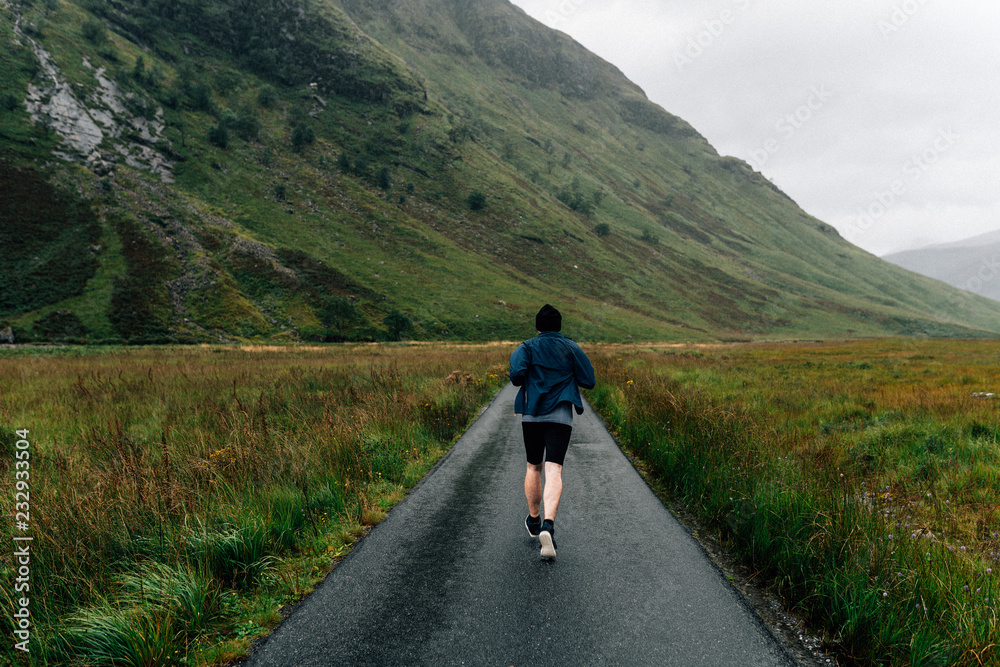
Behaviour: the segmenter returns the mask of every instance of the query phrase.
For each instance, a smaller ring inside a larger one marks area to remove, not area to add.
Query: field
[[[14,593],[18,567],[11,548],[3,549],[0,604],[6,619],[14,618],[21,595],[28,595],[31,616],[30,655],[15,650],[10,626],[5,626],[1,655],[16,664],[219,664],[244,653],[250,641],[280,621],[279,608],[303,597],[342,554],[431,468],[506,379],[506,346],[374,346],[307,348],[145,348],[97,350],[65,348],[48,352],[7,351],[0,361],[0,464],[9,519],[3,526],[3,543],[15,545],[12,534],[32,536],[28,593]],[[14,531],[15,483],[30,496],[28,531]],[[29,474],[15,480],[16,455],[28,450]],[[28,429],[28,449],[17,432]]]
[[[2,540],[30,534],[31,654],[17,652],[8,626],[0,654],[17,664],[221,664],[244,653],[249,643],[281,620],[280,608],[302,598],[355,542],[438,461],[505,380],[511,345],[410,344],[277,347],[21,348],[0,355],[0,485],[9,505]],[[998,353],[995,343],[955,341],[873,341],[845,343],[585,346],[597,369],[598,387],[587,396],[626,449],[639,458],[657,490],[693,511],[746,564],[823,636],[842,664],[929,665],[999,664],[996,563],[1000,552],[1000,419]],[[15,587],[20,567],[7,547],[0,558],[2,614],[11,619],[21,606]],[[14,521],[16,491],[30,491],[30,519],[22,532]],[[30,469],[18,464],[26,450]]]
[[[844,664],[925,665],[1000,664],[996,567],[1000,545],[1000,404],[992,394],[1000,387],[997,345],[984,342],[883,341],[836,344],[602,348],[593,355],[600,385],[589,397],[627,448],[643,460],[663,492],[691,509],[726,538],[727,544],[814,627],[825,629],[827,641]]]

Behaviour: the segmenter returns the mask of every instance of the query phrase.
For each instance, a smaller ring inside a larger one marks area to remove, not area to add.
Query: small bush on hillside
[[[468,197],[467,202],[470,209],[474,211],[481,211],[485,206],[486,202],[486,198],[485,194],[478,190],[474,190]]]
[[[208,141],[217,147],[225,149],[228,147],[229,139],[229,133],[224,125],[220,123],[219,125],[213,126],[209,129],[207,136]]]
[[[272,86],[266,85],[261,88],[257,96],[257,103],[263,108],[268,109],[276,105],[279,99],[277,92]]]
[[[611,231],[610,226],[606,223],[600,223],[594,227],[594,232],[600,237],[606,237],[610,235]]]
[[[239,137],[245,141],[251,141],[255,140],[260,136],[261,124],[253,110],[248,108],[243,108],[239,112],[230,122],[229,126]]]
[[[294,151],[301,151],[306,145],[311,144],[315,141],[315,132],[311,127],[303,123],[298,123],[292,133],[291,141]]]
[[[376,181],[379,187],[383,189],[387,189],[391,187],[391,173],[388,167],[381,167],[377,173],[376,177]]]
[[[232,128],[236,122],[236,114],[232,111],[228,109],[222,109],[217,116],[218,124],[227,129],[232,129]]]
[[[369,159],[367,155],[359,155],[354,159],[352,169],[353,173],[358,176],[367,176],[369,172]]]
[[[580,178],[575,176],[570,185],[562,188],[556,194],[556,199],[572,210],[583,214],[589,216],[593,214],[596,205],[604,195],[598,195],[599,190],[588,196],[584,191]]]
[[[344,340],[346,329],[362,320],[362,313],[352,301],[346,297],[338,296],[333,296],[324,301],[318,309],[317,314],[324,327],[328,330],[327,338]]]
[[[8,93],[3,96],[2,101],[2,108],[8,111],[15,111],[19,107],[20,103],[16,95],[12,93]]]
[[[344,150],[338,156],[337,165],[341,172],[345,174],[352,174],[356,176],[366,178],[371,177],[370,167],[371,163],[371,158],[366,154],[353,155]]]
[[[134,65],[132,73],[133,78],[138,81],[142,81],[145,76],[145,62],[144,57],[140,55],[137,59]]]
[[[163,91],[160,97],[161,102],[168,108],[173,109],[178,109],[183,98],[183,92],[175,85]]]
[[[221,95],[225,97],[229,96],[239,87],[240,79],[236,73],[227,70],[216,75],[214,79],[214,88]]]
[[[189,93],[188,93],[192,110],[199,111],[211,111],[212,108],[211,93],[209,86],[203,83],[199,83],[190,87]]]
[[[388,331],[390,339],[395,340],[401,340],[404,334],[408,333],[412,328],[412,322],[409,317],[397,310],[394,310],[385,316],[383,323]]]
[[[347,151],[342,151],[338,156],[338,168],[344,173],[351,173],[352,163],[350,156],[345,152]]]
[[[139,56],[134,65],[132,72],[132,78],[141,85],[147,88],[156,89],[160,87],[167,76],[160,67],[155,64],[151,67],[147,68],[143,57]]]
[[[120,58],[116,50],[110,44],[105,48],[100,50],[98,54],[108,62],[112,64],[120,64]]]
[[[94,19],[89,19],[81,25],[82,34],[85,39],[95,45],[103,45],[107,40],[107,31],[104,25],[101,21]]]

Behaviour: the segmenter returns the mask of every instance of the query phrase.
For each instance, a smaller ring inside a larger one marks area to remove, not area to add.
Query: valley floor
[[[238,657],[282,619],[281,609],[301,599],[452,447],[482,407],[505,385],[510,345],[398,344],[289,347],[6,348],[0,351],[3,493],[13,500],[18,480],[29,482],[32,510],[28,532],[33,538],[31,664],[78,660],[107,665],[132,654],[165,664],[219,664]],[[650,482],[672,504],[696,518],[701,530],[824,638],[827,648],[847,664],[997,664],[997,561],[1000,556],[1000,379],[994,343],[980,341],[874,340],[791,344],[585,346],[597,369],[598,385],[588,399]],[[16,478],[19,446],[29,442],[30,478]],[[11,582],[0,602],[9,619],[18,608]],[[16,565],[8,552],[1,566],[12,583]],[[2,649],[16,659],[12,640]]]

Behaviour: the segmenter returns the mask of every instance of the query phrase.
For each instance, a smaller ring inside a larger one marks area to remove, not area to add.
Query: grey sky
[[[937,242],[953,241],[1000,229],[1000,108],[1000,3],[995,0],[839,0],[835,3],[794,0],[512,0],[540,22],[564,32],[617,67],[644,89],[650,99],[693,124],[721,154],[741,157],[772,180],[807,211],[837,228],[848,240],[878,255]]]

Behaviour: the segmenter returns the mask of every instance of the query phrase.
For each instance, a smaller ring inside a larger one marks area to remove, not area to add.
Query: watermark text
[[[13,619],[15,643],[14,649],[30,653],[29,646],[31,627],[30,599],[31,571],[31,553],[30,548],[33,538],[30,534],[30,516],[31,448],[28,429],[20,429],[16,431],[14,472],[15,476],[14,495],[14,519],[15,523],[13,561],[15,570],[13,599],[15,606]]]
[[[940,161],[942,157],[959,143],[961,137],[950,129],[941,129],[927,148],[906,160],[901,169],[901,177],[894,180],[883,189],[877,192],[868,204],[858,209],[853,222],[846,232],[847,239],[853,242],[858,236],[871,228],[888,213],[903,197],[914,183],[918,181]]]
[[[777,154],[785,142],[789,140],[821,111],[834,97],[834,92],[824,85],[811,86],[808,97],[803,104],[781,117],[775,122],[774,127],[777,134],[769,138],[758,148],[750,151],[748,162],[758,171],[762,170],[771,157]]]
[[[930,0],[906,0],[894,6],[891,13],[888,18],[883,18],[878,21],[878,27],[883,39],[888,40],[908,26],[914,18]]]
[[[708,51],[738,20],[740,13],[750,8],[753,0],[735,0],[733,4],[735,8],[724,8],[715,17],[703,21],[698,32],[689,36],[685,44],[675,55],[674,61],[678,71],[682,72]]]

